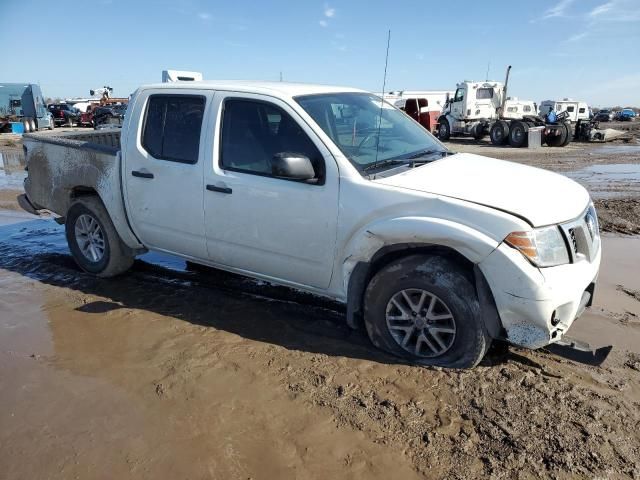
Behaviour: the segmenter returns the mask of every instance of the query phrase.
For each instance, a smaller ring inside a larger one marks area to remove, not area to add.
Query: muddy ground
[[[570,335],[598,346],[615,345],[602,367],[591,366],[568,359],[561,351],[529,351],[496,345],[480,366],[469,372],[407,366],[371,347],[364,333],[346,328],[343,308],[326,300],[211,270],[192,272],[179,260],[151,253],[137,261],[131,273],[116,280],[95,279],[80,272],[69,257],[62,228],[49,219],[35,219],[19,211],[13,199],[19,188],[19,168],[0,170],[0,465],[1,478],[319,478],[640,478],[640,237],[605,234],[603,263],[595,303],[573,327]],[[604,230],[638,234],[640,225],[634,175],[586,170],[592,166],[640,164],[640,155],[632,149],[611,154],[591,146],[535,152],[451,142],[451,149],[477,152],[574,174],[595,194]]]

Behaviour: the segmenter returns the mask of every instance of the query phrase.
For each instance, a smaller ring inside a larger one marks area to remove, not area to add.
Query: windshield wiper
[[[385,167],[385,166],[405,164],[408,162],[404,161],[405,160],[392,159],[381,161],[372,163],[363,168],[363,171],[366,172],[379,168]]]
[[[422,157],[428,156],[439,153],[441,156],[445,156],[449,155],[449,152],[442,150],[424,150],[415,153],[407,157],[406,158],[406,159],[411,160],[416,159]]]

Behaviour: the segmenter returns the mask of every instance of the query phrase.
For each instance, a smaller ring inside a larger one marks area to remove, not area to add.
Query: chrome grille
[[[579,217],[573,221],[560,225],[567,241],[571,257],[572,263],[583,260],[592,261],[595,257],[598,251],[600,244],[597,219],[594,207],[590,207]]]
[[[575,230],[576,229],[572,228],[568,230],[571,243],[574,254],[578,254],[578,246],[576,237]]]

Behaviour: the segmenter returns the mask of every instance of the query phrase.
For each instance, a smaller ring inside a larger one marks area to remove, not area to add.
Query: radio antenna
[[[486,75],[486,80],[484,81],[488,81],[490,68],[490,61],[488,61]]]
[[[376,141],[376,155],[374,165],[378,162],[378,157],[380,138],[381,123],[382,117],[384,98],[384,94],[386,86],[387,71],[389,54],[390,40],[391,35],[391,31],[389,28],[388,33],[386,53],[384,73],[380,105],[380,112],[379,116],[377,132]]]

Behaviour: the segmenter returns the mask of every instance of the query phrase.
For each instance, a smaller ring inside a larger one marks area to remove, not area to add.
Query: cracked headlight
[[[560,230],[557,226],[552,226],[535,229],[525,232],[513,232],[505,238],[505,242],[511,246],[517,249],[529,260],[535,265],[539,267],[550,267],[569,263],[570,260],[568,251]]]

